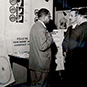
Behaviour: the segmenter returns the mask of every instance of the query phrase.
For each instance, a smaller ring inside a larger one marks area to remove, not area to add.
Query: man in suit
[[[50,70],[50,66],[52,57],[51,52],[51,44],[53,43],[53,39],[51,35],[48,31],[46,25],[48,23],[49,23],[51,15],[50,17],[50,13],[49,10],[48,10],[44,8],[43,8],[39,10],[38,13],[38,21],[36,21],[34,25],[32,27],[30,33],[30,50],[29,63],[30,75],[31,79],[30,77],[31,83],[30,81],[31,85],[35,85],[35,87],[47,87],[47,84]]]
[[[87,56],[87,8],[83,7],[85,8],[82,8],[78,9],[77,14],[78,15],[76,21],[78,25],[79,26],[76,26],[73,30],[72,28],[70,34],[69,32],[69,36],[70,37],[66,38],[68,36],[65,36],[63,43],[63,48],[67,48],[67,52],[66,57],[67,58],[66,61],[67,77],[66,76],[67,80],[67,83],[73,83],[73,85],[78,85],[78,84],[83,86],[84,83],[86,86],[85,78],[87,78],[87,72],[86,68],[87,64],[86,60]],[[68,44],[65,44],[66,43]]]
[[[71,9],[70,12],[69,16],[70,24],[70,25],[67,30],[64,34],[65,34],[65,36],[62,43],[63,53],[64,58],[65,56],[65,64],[64,62],[65,68],[65,73],[64,78],[66,82],[66,84],[67,86],[69,81],[69,83],[73,83],[72,82],[75,78],[73,80],[73,78],[75,74],[74,75],[75,71],[75,68],[74,68],[76,64],[76,60],[73,56],[72,54],[73,54],[74,45],[75,47],[77,43],[76,42],[76,41],[71,40],[71,36],[72,38],[74,33],[72,33],[72,32],[77,30],[78,26],[77,25],[77,18],[78,14],[77,13],[77,9]]]
[[[81,8],[78,10],[78,15],[77,20],[78,28],[72,31],[71,36],[71,38],[70,38],[74,43],[75,45],[73,47],[72,52],[73,50],[72,57],[76,60],[72,63],[75,63],[72,65],[76,65],[74,66],[75,74],[75,79],[74,79],[77,84],[79,84],[81,86],[85,85],[84,86],[87,84],[86,81],[85,77],[86,79],[87,77],[87,72],[86,67],[87,69],[86,65],[87,67],[87,61],[86,63],[87,59],[87,8],[85,7]],[[70,45],[72,45],[72,43],[70,40]],[[77,82],[78,80],[78,83]]]
[[[74,30],[77,24],[77,18],[78,14],[77,13],[77,9],[71,9],[69,15],[69,19],[70,25],[67,30],[68,31],[64,32],[64,36],[65,36],[62,44],[63,50],[63,54],[65,58],[67,53],[67,52],[69,48],[69,42],[72,29],[73,30]]]

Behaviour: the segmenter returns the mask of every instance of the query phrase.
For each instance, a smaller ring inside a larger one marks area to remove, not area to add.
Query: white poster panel
[[[1,10],[0,19],[0,87],[4,87],[14,82],[15,81],[14,78],[12,70],[10,65],[9,58],[7,52],[6,46],[5,35],[5,31],[6,25],[5,24],[6,20],[5,22],[6,17],[5,19],[6,13],[5,14],[6,10],[6,1],[8,0],[0,0],[0,12]]]
[[[55,24],[56,24],[58,29],[65,29],[65,31],[68,27],[70,23],[69,22],[69,10],[64,10],[60,11],[56,11],[55,14]]]
[[[30,10],[28,10],[30,6],[30,0],[29,1],[28,0],[7,0],[7,2],[6,2],[6,13],[7,14],[6,17],[5,17],[6,19],[5,20],[7,21],[5,23],[6,23],[6,28],[5,28],[5,36],[6,36],[6,46],[7,46],[7,52],[8,52],[8,54],[11,54],[11,55],[16,53],[16,54],[19,53],[22,54],[25,51],[26,53],[29,53],[29,44],[25,44],[26,42],[29,42],[29,32],[30,32],[29,26],[30,26]],[[18,44],[20,43],[21,45],[19,46],[19,45],[17,45]],[[24,40],[24,38],[28,38]],[[17,39],[20,38],[21,40]],[[24,43],[25,45],[23,45]],[[25,43],[24,42],[25,41]],[[19,42],[17,43],[17,42]],[[22,41],[23,40],[23,41]],[[15,44],[16,44],[16,45]]]
[[[0,18],[0,56],[2,56],[6,55],[6,51],[5,42],[4,34],[5,24],[5,0],[1,1],[3,0],[0,0],[0,13],[1,11]]]
[[[69,20],[69,10],[63,10],[59,11],[55,11],[55,23],[58,29],[53,31],[54,32],[56,32],[52,34],[54,40],[58,48],[58,52],[56,56],[57,59],[56,60],[57,65],[56,70],[64,70],[65,69],[64,66],[64,57],[62,53],[62,43],[64,36],[64,32],[66,32],[69,25],[70,25]]]
[[[60,30],[62,29],[56,29],[58,30],[53,30],[52,34],[53,38],[54,41],[57,47],[58,51],[56,55],[56,60],[55,61],[57,65],[56,70],[64,70],[65,69],[64,66],[64,56],[62,54],[62,43],[64,36],[65,29]]]
[[[5,29],[6,40],[8,52],[8,54],[12,55],[14,54],[22,56],[23,54],[23,58],[25,54],[28,56],[30,56],[26,54],[29,54],[29,36],[30,30],[32,26],[35,22],[35,16],[36,18],[35,11],[37,9],[39,10],[40,8],[44,8],[43,7],[48,9],[51,13],[52,15],[53,5],[53,0],[47,0],[49,1],[43,0],[7,0],[6,11],[6,20],[5,18],[6,22],[6,31]]]

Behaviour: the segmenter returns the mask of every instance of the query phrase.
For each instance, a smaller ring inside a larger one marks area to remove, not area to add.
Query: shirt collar
[[[72,29],[74,29],[75,28],[77,24],[76,23],[72,25]]]
[[[43,25],[46,29],[46,25],[40,20],[37,20]]]

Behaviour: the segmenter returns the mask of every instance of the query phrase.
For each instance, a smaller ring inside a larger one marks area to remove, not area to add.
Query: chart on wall
[[[6,31],[5,29],[6,43],[7,44],[6,47],[7,45],[8,54],[15,54],[23,56],[25,56],[21,54],[24,53],[29,53],[29,44],[30,30],[32,26],[35,22],[37,19],[37,13],[40,8],[44,8],[48,9],[51,13],[52,15],[53,5],[53,0],[6,0],[6,10],[5,8],[6,12],[5,23],[7,24],[5,24],[6,26],[5,27]]]
[[[64,56],[62,54],[62,43],[64,36],[65,29],[64,31],[64,29],[60,30],[62,29],[56,29],[58,30],[53,30],[52,35],[54,41],[57,47],[58,51],[56,55],[56,60],[55,61],[57,65],[56,68],[56,70],[64,70],[65,69],[64,66]]]
[[[9,0],[10,5],[9,9],[10,15],[9,14],[9,19],[11,22],[22,23],[24,22],[24,0]]]

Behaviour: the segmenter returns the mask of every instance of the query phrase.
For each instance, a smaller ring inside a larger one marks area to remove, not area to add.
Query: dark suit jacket
[[[72,61],[75,62],[85,62],[86,59],[85,59],[87,55],[86,51],[87,53],[87,22],[85,22],[81,24],[74,29],[73,28],[69,34],[68,32],[64,39],[62,44],[64,51],[67,50],[68,50],[68,55],[67,53],[68,58],[72,58]]]

